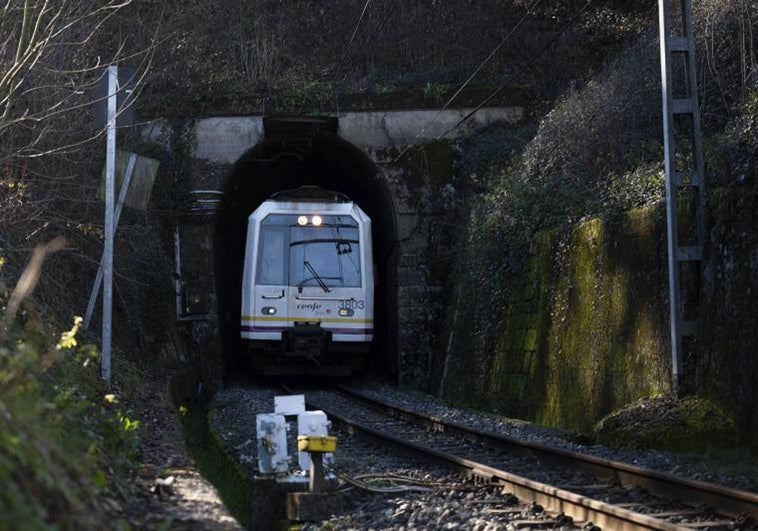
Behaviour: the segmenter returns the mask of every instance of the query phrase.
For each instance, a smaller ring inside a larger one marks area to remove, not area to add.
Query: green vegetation
[[[658,240],[663,221],[660,208],[645,208],[605,219],[597,218],[539,233],[529,247],[497,248],[484,237],[469,240],[469,250],[478,262],[464,273],[459,305],[474,309],[488,303],[460,328],[455,347],[465,349],[469,357],[456,363],[473,363],[473,369],[456,372],[460,382],[448,386],[449,397],[468,396],[469,404],[478,402],[499,412],[576,430],[589,429],[596,418],[642,393],[663,392],[667,381],[665,361],[658,356],[664,348],[665,324],[654,317],[655,312],[666,312],[659,295],[665,280]],[[519,262],[509,268],[503,265],[505,253]],[[478,382],[474,393],[468,388],[475,377]],[[460,379],[460,375],[469,373],[472,379]],[[659,249],[651,254],[647,249]]]
[[[442,102],[448,91],[448,87],[445,84],[428,82],[422,87],[422,93],[424,97],[433,100],[438,103]]]
[[[0,341],[0,486],[0,529],[58,529],[62,522],[67,529],[100,529],[105,525],[115,527],[108,519],[114,508],[106,502],[111,497],[121,497],[127,487],[121,482],[136,467],[138,446],[137,429],[139,424],[128,410],[123,409],[114,395],[109,393],[98,376],[99,355],[93,346],[77,344],[78,318],[72,329],[62,334],[57,342],[47,326],[26,311],[22,324],[12,324]],[[1,288],[0,299],[7,301],[7,288]]]
[[[707,481],[719,474],[724,474],[739,479],[741,484],[740,488],[752,492],[758,492],[758,463],[747,448],[739,448],[731,449],[718,447],[710,448],[700,454],[691,453],[681,457],[686,460],[688,468],[694,471],[694,477]],[[671,471],[676,474],[678,469]]]
[[[598,73],[568,89],[539,120],[518,132],[503,128],[489,129],[463,143],[453,184],[461,194],[453,217],[469,219],[461,236],[448,302],[447,325],[455,329],[449,357],[436,360],[439,367],[448,362],[447,379],[436,373],[443,396],[454,401],[552,425],[586,431],[607,414],[641,398],[668,392],[670,382],[665,234],[658,53],[654,31],[627,46]],[[738,443],[758,449],[758,394],[753,383],[758,374],[753,352],[756,342],[756,309],[745,289],[753,290],[756,240],[752,230],[758,209],[758,86],[753,75],[744,75],[744,65],[754,60],[752,52],[744,49],[749,25],[744,3],[708,1],[696,6],[700,35],[710,34],[713,46],[699,46],[699,56],[718,60],[719,71],[704,71],[701,89],[704,99],[719,96],[703,120],[708,164],[709,238],[703,270],[701,307],[708,315],[698,332],[697,353],[687,361],[694,391],[731,415]],[[556,4],[556,17],[571,9],[570,2]]]
[[[59,339],[52,329],[70,321],[72,307],[83,308],[102,248],[102,209],[93,199],[102,166],[100,138],[92,134],[89,89],[102,72],[89,66],[132,58],[145,76],[138,104],[143,118],[174,116],[170,151],[152,147],[162,166],[147,213],[125,210],[117,237],[116,304],[116,343],[153,345],[165,339],[167,320],[173,320],[171,262],[174,223],[185,210],[191,182],[211,186],[220,170],[193,160],[192,118],[203,115],[330,112],[339,109],[436,108],[472,73],[532,1],[416,2],[388,11],[371,7],[357,28],[363,5],[332,0],[288,3],[232,2],[221,5],[194,0],[175,6],[145,2],[82,2],[32,3],[13,0],[0,19],[8,37],[0,93],[3,174],[0,183],[0,243],[16,277],[30,247],[65,234],[72,251],[57,257],[40,278],[37,301],[28,304],[0,341],[0,528],[101,528],[116,511],[107,500],[130,494],[121,481],[136,463],[137,424],[99,379],[97,350],[77,344],[77,326]],[[494,127],[457,146],[447,140],[406,158],[409,197],[424,213],[448,209],[445,224],[435,228],[427,259],[430,280],[450,286],[445,331],[454,329],[450,359],[437,359],[431,370],[447,397],[492,411],[585,430],[610,412],[643,397],[669,391],[663,232],[660,109],[654,4],[613,0],[587,13],[546,56],[490,103],[525,106],[528,123],[518,127]],[[727,411],[735,443],[758,447],[758,365],[755,360],[758,324],[754,302],[758,215],[758,85],[756,81],[755,0],[705,0],[696,3],[709,180],[709,257],[703,269],[703,305],[709,317],[699,336],[692,374],[704,403],[681,409],[682,424],[710,431],[718,411]],[[538,51],[585,1],[563,0],[549,3],[528,20],[502,53],[495,54],[453,105],[474,107]],[[250,521],[249,484],[209,428],[205,405],[179,404],[191,453],[240,521]],[[686,448],[684,439],[667,428],[632,444]],[[132,372],[120,371],[120,391],[128,396],[139,380]],[[123,146],[141,142],[141,129],[118,131]],[[602,437],[622,413],[597,428]],[[10,288],[0,280],[0,297],[5,305]],[[26,20],[39,20],[41,32],[30,32]],[[174,395],[193,396],[192,384]],[[137,363],[156,363],[148,354]]]
[[[362,17],[362,5],[329,0],[281,5],[249,0],[215,8],[195,0],[184,3],[181,9],[168,8],[165,16],[171,29],[170,41],[156,51],[140,104],[144,116],[158,117],[177,112],[184,116],[285,112],[307,113],[362,108],[392,108],[392,101],[414,102],[427,107],[437,106],[473,72],[527,9],[520,0],[491,2],[419,2],[390,9],[371,5]],[[650,7],[614,2],[612,8],[592,9],[551,53],[552,64],[529,69],[518,83],[540,88],[539,98],[553,98],[569,80],[580,79],[601,67],[609,51],[618,50],[625,40],[644,31],[652,13]],[[472,98],[460,97],[456,105],[474,106],[541,48],[568,16],[582,7],[575,2],[560,2],[530,15],[502,52],[493,55],[468,88],[485,90]],[[121,20],[122,30],[133,34],[130,46],[148,45],[150,36],[138,21],[158,19],[161,7],[140,5]],[[509,90],[494,103],[514,105]],[[379,105],[369,96],[387,94]],[[402,93],[413,93],[411,100]]]
[[[471,318],[458,320],[449,374],[456,378],[443,384],[447,399],[555,426],[587,431],[602,417],[642,397],[666,393],[670,379],[667,320],[666,292],[665,219],[661,204],[599,217],[537,233],[529,246],[498,249],[485,230],[497,235],[497,228],[472,221],[465,260],[469,268],[459,273],[456,305]],[[751,382],[756,370],[749,341],[750,333],[734,315],[750,320],[756,313],[749,298],[744,298],[744,287],[752,283],[751,262],[745,260],[757,243],[749,227],[757,221],[758,187],[713,191],[710,202],[713,244],[724,251],[709,257],[704,270],[718,281],[706,281],[703,304],[712,309],[701,330],[696,371],[698,393],[731,414],[739,445],[754,445],[755,396]],[[684,438],[693,441],[691,449],[698,449],[699,440]]]

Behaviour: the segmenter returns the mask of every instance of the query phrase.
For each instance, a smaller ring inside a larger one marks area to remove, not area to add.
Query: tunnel
[[[246,369],[247,362],[240,334],[241,288],[248,216],[264,201],[276,192],[311,185],[343,193],[360,207],[372,220],[373,255],[376,270],[374,336],[366,368],[371,372],[392,375],[397,374],[397,311],[396,218],[391,193],[376,166],[361,149],[337,136],[337,118],[291,117],[264,118],[264,139],[239,158],[225,178],[222,187],[223,196],[217,219],[214,243],[214,261],[220,341],[227,368]]]

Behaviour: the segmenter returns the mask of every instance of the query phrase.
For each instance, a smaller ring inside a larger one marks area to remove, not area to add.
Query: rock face
[[[456,302],[447,314],[454,331],[446,356],[437,363],[447,368],[438,374],[439,387],[444,398],[563,428],[589,430],[600,418],[640,398],[670,392],[670,379],[665,210],[661,204],[605,218],[599,218],[540,234],[531,245],[525,265],[502,280],[505,289],[493,290],[490,301],[477,300],[476,277],[461,275]],[[740,441],[758,447],[758,395],[753,384],[758,376],[758,362],[754,352],[758,339],[756,294],[758,287],[758,237],[752,229],[758,222],[758,189],[745,187],[712,191],[709,201],[710,230],[701,277],[701,322],[694,354],[684,361],[692,390],[719,403],[735,419]],[[454,319],[456,312],[472,317]]]

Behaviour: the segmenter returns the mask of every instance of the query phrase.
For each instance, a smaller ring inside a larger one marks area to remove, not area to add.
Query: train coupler
[[[331,342],[331,332],[324,329],[319,325],[309,323],[307,324],[299,324],[283,332],[285,355],[293,357],[299,357],[307,359],[320,366],[320,360],[327,351]]]

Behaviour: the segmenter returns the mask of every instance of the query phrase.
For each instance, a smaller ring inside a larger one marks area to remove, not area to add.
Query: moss
[[[748,448],[729,449],[718,446],[701,453],[692,453],[681,456],[682,460],[686,465],[686,474],[698,479],[719,483],[722,475],[727,475],[738,480],[738,484],[734,487],[750,492],[758,492],[758,462]],[[672,472],[676,474],[679,471],[675,468]]]
[[[670,393],[670,358],[668,341],[667,272],[664,207],[657,204],[535,234],[521,264],[503,266],[502,254],[515,251],[506,248],[489,211],[477,209],[472,213],[464,258],[456,280],[460,295],[455,306],[465,310],[468,318],[456,321],[448,380],[443,387],[445,398],[572,430],[589,431],[600,418],[642,397]],[[758,393],[753,392],[756,368],[753,345],[758,313],[747,294],[753,289],[756,259],[754,231],[758,200],[755,189],[713,190],[709,199],[712,228],[703,271],[704,307],[713,308],[698,335],[698,355],[688,361],[700,393],[734,414],[740,442],[755,445]]]
[[[655,449],[679,452],[701,452],[711,449],[725,449],[734,447],[736,439],[735,423],[722,408],[710,400],[700,397],[689,397],[679,400],[668,397],[642,398],[631,405],[610,414],[597,423],[591,433],[596,442],[616,447],[628,447],[640,449]]]
[[[534,237],[522,267],[513,269],[493,283],[494,264],[485,254],[488,243],[478,241],[469,250],[465,304],[471,309],[479,302],[478,292],[488,296],[481,319],[495,322],[495,326],[476,321],[458,322],[453,355],[460,370],[455,372],[458,387],[477,405],[504,408],[507,414],[573,430],[588,430],[602,416],[642,396],[666,391],[669,378],[665,343],[667,336],[666,321],[657,316],[666,315],[665,301],[660,294],[665,292],[665,247],[659,237],[665,226],[660,206],[605,218],[598,218],[540,233]],[[479,399],[470,389],[482,387]],[[499,294],[493,305],[492,292]],[[480,373],[487,374],[482,385]]]

